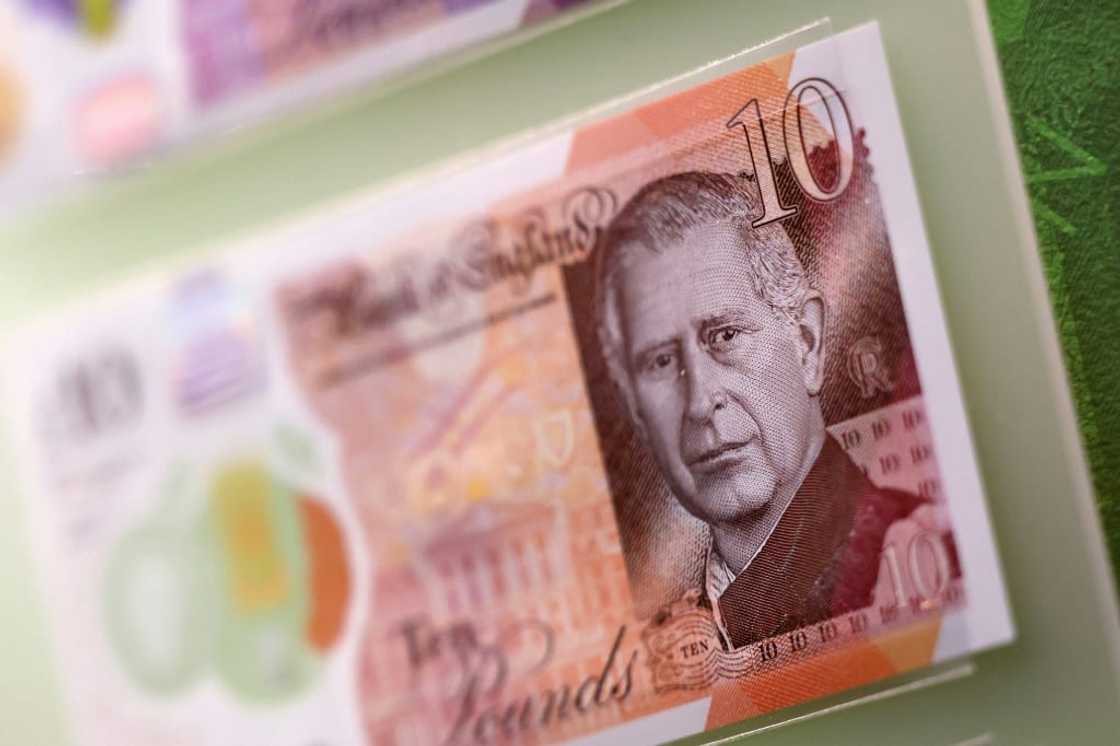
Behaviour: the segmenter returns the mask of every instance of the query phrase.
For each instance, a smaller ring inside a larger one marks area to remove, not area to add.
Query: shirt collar
[[[714,548],[713,541],[710,536],[705,562],[705,593],[712,611],[714,621],[725,648],[729,650],[732,648],[729,635],[723,621],[718,599],[734,580],[735,576],[726,565]]]

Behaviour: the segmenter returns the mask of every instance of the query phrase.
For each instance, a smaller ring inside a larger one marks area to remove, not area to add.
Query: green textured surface
[[[11,323],[136,270],[190,255],[378,181],[663,79],[828,15],[836,32],[875,18],[880,21],[915,172],[1019,634],[1015,645],[975,656],[975,668],[942,670],[944,683],[765,732],[748,740],[749,744],[1116,744],[1120,725],[1116,610],[1082,464],[1076,453],[1076,432],[1043,291],[1039,262],[1029,238],[1021,186],[1009,179],[1006,128],[986,76],[995,66],[986,25],[963,0],[802,0],[794,4],[769,0],[636,0],[527,43],[386,95],[357,99],[344,109],[284,125],[157,166],[86,198],[0,227],[0,323]],[[61,702],[28,546],[25,509],[11,486],[0,496],[0,743],[65,744]],[[750,729],[819,711],[819,702],[749,722]],[[10,456],[0,449],[0,463],[11,473]],[[828,700],[829,705],[851,700],[848,693]]]
[[[1098,504],[1110,546],[1114,570],[1120,575],[1120,226],[1120,5],[1116,0],[1083,0],[1074,3],[1057,0],[989,0],[990,12],[1037,231],[1082,434],[1091,465]]]

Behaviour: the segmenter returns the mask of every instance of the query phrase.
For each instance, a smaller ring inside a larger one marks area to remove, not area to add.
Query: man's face
[[[804,474],[815,429],[820,430],[817,402],[809,395],[819,387],[821,308],[819,299],[812,300],[814,319],[799,327],[780,317],[754,292],[742,238],[733,226],[721,222],[692,229],[681,241],[655,254],[639,246],[630,247],[624,260],[617,297],[624,334],[626,361],[639,417],[651,450],[683,507],[710,524],[732,523],[767,506],[783,485],[796,490]]]

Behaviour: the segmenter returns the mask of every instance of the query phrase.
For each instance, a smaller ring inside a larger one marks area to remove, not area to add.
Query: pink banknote
[[[592,120],[304,221],[191,271],[150,278],[83,310],[84,342],[74,347],[71,314],[34,331],[54,343],[23,349],[13,387],[36,539],[50,594],[80,742],[457,744],[663,741],[732,723],[1006,642],[1014,635],[878,30],[872,24],[772,57],[730,60]]]
[[[595,8],[593,0],[159,0],[13,0],[0,4],[0,212],[12,212],[76,186],[84,174],[111,172],[189,141],[238,129],[321,103],[331,96],[352,95],[361,88],[529,28],[542,29],[548,21]]]
[[[282,79],[340,66],[349,57],[364,54],[364,60],[349,60],[355,76],[367,81],[427,61],[439,56],[540,22],[576,6],[587,4],[589,0],[183,0],[181,7],[181,39],[189,72],[192,98],[201,106],[254,92]]]

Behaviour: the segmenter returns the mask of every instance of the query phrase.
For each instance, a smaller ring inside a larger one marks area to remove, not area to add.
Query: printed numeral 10
[[[814,200],[825,202],[833,200],[841,195],[850,181],[854,164],[854,138],[850,116],[840,94],[832,84],[820,78],[808,78],[793,86],[783,105],[782,130],[785,149],[794,176],[801,190]],[[774,171],[774,154],[764,126],[759,100],[752,98],[728,123],[728,128],[743,127],[755,177],[761,194],[762,214],[751,223],[756,228],[797,214],[797,207],[783,204],[777,189]],[[822,184],[809,163],[805,113],[810,106],[819,114],[819,124],[828,128],[836,150],[839,166],[836,177],[831,185]]]
[[[905,551],[906,573],[899,560],[898,552],[892,543],[884,547],[881,562],[888,571],[896,604],[906,603],[908,596],[907,588],[912,586],[922,600],[934,601],[948,588],[951,577],[951,562],[946,548],[941,537],[932,531],[923,531],[910,540]]]

